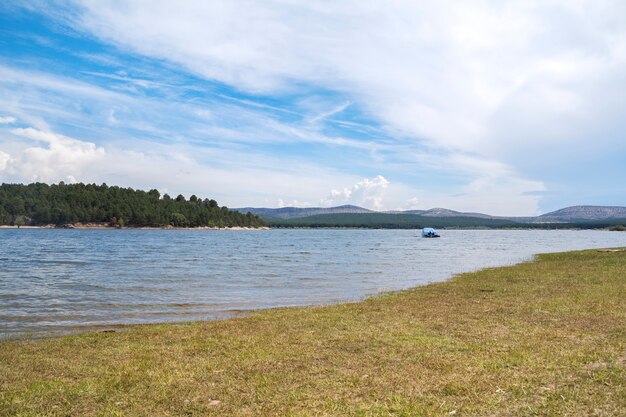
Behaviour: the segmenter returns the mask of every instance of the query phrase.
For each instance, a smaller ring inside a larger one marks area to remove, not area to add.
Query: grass
[[[460,275],[447,282],[384,295],[361,302],[321,307],[279,309],[255,313],[251,317],[221,321],[181,324],[134,326],[112,333],[94,333],[39,340],[7,341],[0,343],[0,415],[92,415],[165,416],[170,415],[267,416],[432,416],[626,416],[626,252],[583,251],[539,256],[535,261],[511,267],[490,269]]]

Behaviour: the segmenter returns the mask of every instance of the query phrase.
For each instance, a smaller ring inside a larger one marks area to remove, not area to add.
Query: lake
[[[626,246],[626,233],[599,231],[490,230],[472,231],[443,231],[442,239],[422,239],[419,230],[264,230],[251,231],[163,230],[104,230],[0,229],[0,337],[35,336],[68,332],[109,325],[215,319],[236,315],[249,310],[285,306],[310,305],[355,300],[382,292],[407,288],[447,279],[455,274],[487,267],[508,265],[531,259],[534,254],[589,248]]]

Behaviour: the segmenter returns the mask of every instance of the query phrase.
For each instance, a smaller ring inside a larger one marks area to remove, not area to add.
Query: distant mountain
[[[510,220],[467,217],[455,217],[445,216],[439,217],[397,213],[384,213],[371,211],[366,213],[348,213],[322,214],[304,217],[285,219],[277,219],[263,218],[272,227],[338,228],[362,228],[385,229],[420,229],[424,227],[476,229],[477,228],[507,228],[526,227],[527,225],[514,222]]]
[[[590,206],[583,205],[579,206],[574,206],[565,208],[541,215],[534,218],[534,221],[549,222],[572,222],[581,221],[604,220],[626,218],[626,207],[604,206]]]
[[[442,208],[433,208],[428,210],[414,210],[400,211],[397,213],[406,214],[413,214],[430,217],[467,217],[488,219],[491,218],[498,218],[498,217],[480,213],[468,212],[460,212],[448,209]]]
[[[370,213],[374,211],[352,205],[344,205],[340,206],[327,208],[320,207],[306,208],[291,207],[275,208],[252,208],[254,207],[239,208],[231,209],[243,213],[251,212],[254,215],[268,219],[289,219],[307,217],[324,214],[340,214],[349,213],[353,214],[358,213]]]
[[[365,213],[376,214],[403,215],[413,215],[430,218],[460,218],[506,220],[518,223],[547,223],[600,221],[626,218],[626,207],[598,206],[572,206],[538,216],[532,217],[504,217],[472,212],[461,212],[443,208],[434,208],[426,210],[415,210],[379,212],[352,205],[344,205],[339,207],[324,208],[320,207],[308,208],[289,207],[279,208],[254,208],[250,207],[234,209],[243,213],[249,212],[266,219],[295,219],[321,215],[348,214],[361,214]]]

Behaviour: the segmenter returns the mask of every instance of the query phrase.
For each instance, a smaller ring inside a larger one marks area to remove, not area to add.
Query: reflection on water
[[[87,326],[222,318],[235,313],[252,309],[354,300],[383,291],[395,290],[446,279],[456,273],[492,266],[505,265],[529,259],[535,253],[599,247],[626,246],[626,233],[594,231],[445,231],[442,239],[422,239],[419,231],[397,230],[282,230],[248,231],[75,230],[1,229],[0,234],[0,337],[24,334],[56,333]]]

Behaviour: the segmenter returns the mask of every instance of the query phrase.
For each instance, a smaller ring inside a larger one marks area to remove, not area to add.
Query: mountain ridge
[[[605,206],[583,205],[577,205],[564,208],[538,216],[536,217],[545,221],[569,221],[592,220],[603,220],[621,218],[626,218],[626,207],[618,206]]]
[[[375,211],[352,205],[340,205],[342,206],[330,207],[312,207],[308,208],[292,207],[270,208],[257,208],[253,207],[235,208],[233,210],[243,213],[251,212],[253,215],[257,215],[261,217],[273,219],[288,219],[306,217],[323,214],[363,213],[371,213]]]
[[[270,219],[290,219],[303,218],[323,214],[343,214],[380,213],[410,215],[410,214],[434,218],[457,217],[509,220],[522,223],[549,223],[606,220],[626,218],[626,206],[611,206],[579,205],[571,206],[536,216],[521,217],[511,216],[496,216],[482,213],[470,212],[462,212],[444,208],[433,208],[425,210],[412,210],[376,211],[353,205],[342,205],[334,207],[318,207],[302,208],[298,207],[264,208],[247,207],[232,209],[244,213],[250,212],[263,218]]]

